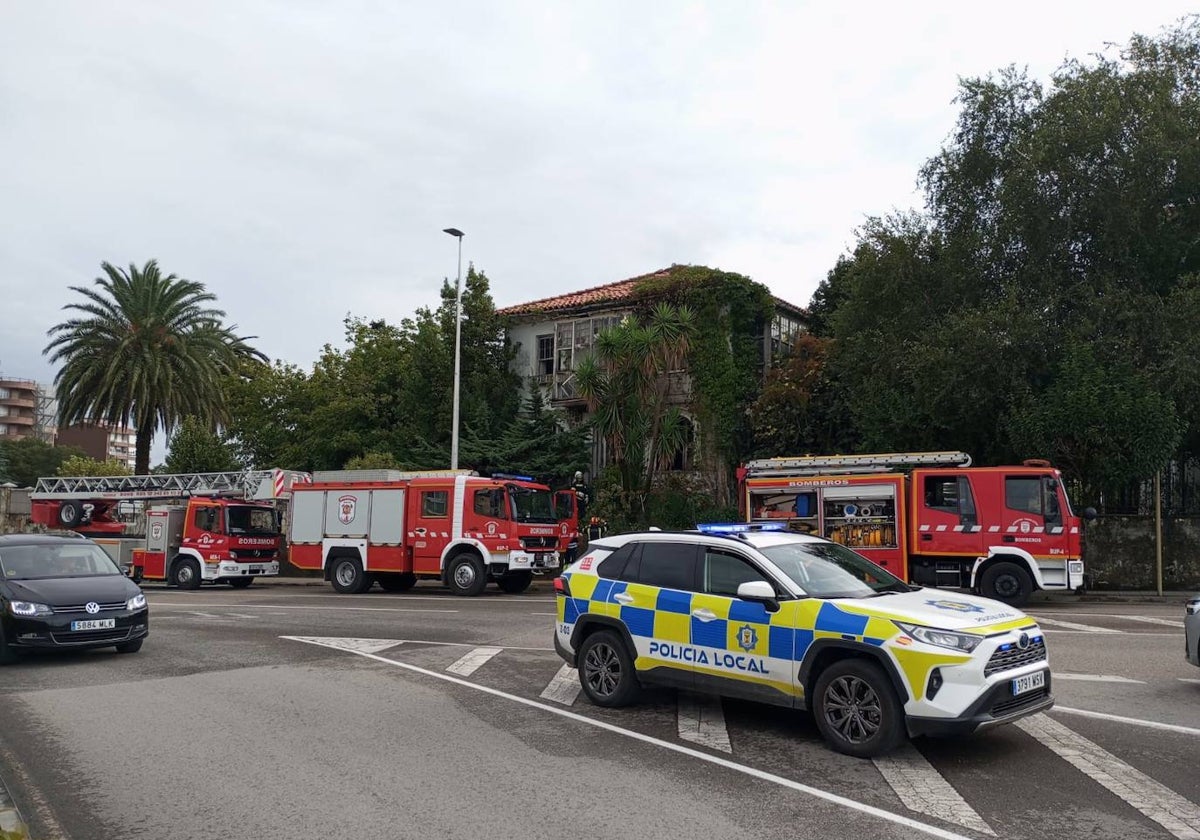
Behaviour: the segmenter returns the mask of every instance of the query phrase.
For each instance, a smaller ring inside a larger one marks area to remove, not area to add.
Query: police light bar
[[[492,473],[490,478],[497,479],[533,482],[536,480],[531,476],[502,473]]]
[[[787,527],[786,523],[778,522],[776,523],[718,523],[698,524],[697,528],[701,533],[714,534],[731,534],[758,531],[785,531]]]

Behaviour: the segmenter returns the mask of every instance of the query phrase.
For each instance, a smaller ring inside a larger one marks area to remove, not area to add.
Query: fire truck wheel
[[[1022,606],[1029,600],[1033,587],[1029,574],[1021,566],[1011,562],[999,562],[989,567],[981,576],[981,592],[984,597],[996,599],[1013,606]]]
[[[342,555],[331,559],[333,566],[331,573],[330,580],[335,591],[345,594],[357,594],[365,592],[370,589],[373,583],[373,578],[365,573],[360,558],[356,555]]]
[[[504,592],[510,594],[519,594],[525,592],[530,586],[532,582],[532,573],[528,571],[510,571],[500,577],[497,581],[499,588]]]
[[[413,587],[417,581],[416,575],[411,573],[401,573],[397,574],[381,574],[377,575],[377,579],[382,589],[388,592],[402,592],[407,591]]]
[[[475,552],[464,551],[451,558],[448,567],[447,582],[452,592],[457,595],[466,596],[477,596],[483,591],[487,583],[487,576],[482,562]]]
[[[78,502],[66,501],[60,504],[58,515],[59,521],[65,528],[72,528],[80,524],[82,517],[82,509]]]
[[[253,583],[254,579],[253,577],[242,577],[240,578],[232,578],[228,581],[232,587],[238,589],[247,588]]]
[[[201,575],[199,565],[193,558],[180,557],[175,559],[171,568],[170,577],[170,583],[181,589],[198,589],[201,584]]]

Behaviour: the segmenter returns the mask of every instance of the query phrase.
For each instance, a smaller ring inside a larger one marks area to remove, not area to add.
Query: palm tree
[[[208,306],[217,299],[200,283],[162,274],[153,259],[140,269],[131,263],[128,272],[102,262],[103,277],[96,278],[93,287],[70,287],[86,299],[63,306],[80,314],[57,325],[47,333],[53,338],[43,352],[53,361],[63,363],[55,379],[60,423],[97,422],[136,426],[135,474],[148,474],[152,438],[160,427],[168,434],[184,417],[193,416],[211,426],[228,421],[222,378],[237,369],[240,360],[254,358],[266,361],[266,357],[245,342],[254,336],[239,337],[223,324],[224,311]]]

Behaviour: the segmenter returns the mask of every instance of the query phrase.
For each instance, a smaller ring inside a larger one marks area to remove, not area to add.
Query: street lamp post
[[[463,232],[455,228],[446,228],[444,232],[458,239],[458,264],[456,278],[455,343],[454,373],[453,380],[452,437],[451,448],[450,469],[455,471],[458,467],[459,423],[460,405],[460,357],[462,309],[461,286],[461,261]]]

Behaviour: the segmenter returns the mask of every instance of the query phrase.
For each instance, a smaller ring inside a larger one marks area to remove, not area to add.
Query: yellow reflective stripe
[[[590,600],[593,593],[599,581],[598,577],[594,576],[582,575],[576,573],[571,575],[569,582],[572,597],[583,600]]]
[[[658,641],[664,641],[686,645],[690,645],[690,615],[656,610],[654,618],[654,639]]]
[[[729,610],[732,600],[728,597],[698,593],[692,595],[691,610],[707,609],[714,613],[718,619],[728,619]]]
[[[911,696],[918,699],[923,697],[929,673],[934,667],[961,664],[970,660],[971,656],[918,651],[901,646],[891,645],[887,648],[896,660],[909,686]]]
[[[977,628],[972,628],[969,632],[973,632],[988,635],[1029,626],[1036,624],[1035,619],[1028,616],[1023,616],[1021,618],[997,624],[988,625]]]

